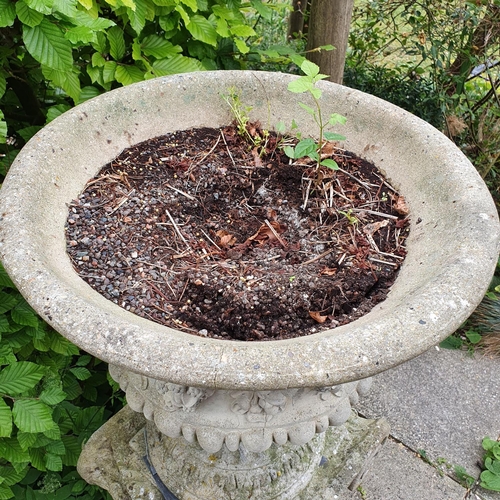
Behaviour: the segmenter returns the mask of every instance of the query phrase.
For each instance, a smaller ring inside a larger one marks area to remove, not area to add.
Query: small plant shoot
[[[483,449],[485,450],[484,463],[485,470],[481,473],[480,477],[481,481],[480,485],[484,488],[493,491],[500,491],[500,441],[491,439],[487,437],[482,440]]]
[[[346,118],[340,114],[332,113],[327,120],[323,116],[319,102],[323,92],[316,86],[317,82],[328,77],[328,75],[321,74],[317,65],[305,59],[301,65],[301,69],[305,74],[288,84],[288,90],[294,93],[308,93],[313,100],[314,106],[312,107],[300,101],[299,106],[312,116],[319,129],[318,139],[317,141],[312,138],[306,138],[302,139],[301,135],[297,134],[299,141],[295,146],[286,145],[282,149],[288,157],[292,159],[297,159],[305,157],[310,158],[316,162],[316,172],[322,166],[335,170],[339,168],[336,162],[330,158],[322,158],[322,152],[326,141],[340,141],[345,140],[345,136],[325,130],[327,126],[334,126],[340,124],[345,124]],[[277,128],[280,132],[284,129],[284,125],[280,123]],[[292,130],[297,127],[295,120],[292,124]]]
[[[233,115],[238,134],[245,139],[250,146],[257,149],[260,157],[264,154],[269,136],[269,131],[265,129],[258,133],[255,129],[253,133],[250,132],[251,126],[249,113],[253,110],[252,106],[247,106],[243,104],[236,88],[232,87],[228,89],[228,95],[222,95],[222,97],[229,106]]]

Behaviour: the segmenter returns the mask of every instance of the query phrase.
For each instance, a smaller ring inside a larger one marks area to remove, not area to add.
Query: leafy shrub
[[[393,68],[371,65],[366,63],[356,68],[347,66],[344,75],[344,84],[384,99],[403,108],[430,123],[438,128],[442,128],[444,122],[440,104],[440,99],[431,81],[424,76],[402,72]]]
[[[276,5],[254,0],[244,4],[239,0],[104,0],[0,0],[0,146],[4,155],[0,159],[0,174],[4,174],[18,150],[39,128],[72,106],[113,88],[164,75],[194,71],[220,69],[240,69],[250,51],[250,44],[256,34],[248,19],[258,16],[270,19],[274,9],[284,9],[281,1]],[[264,53],[255,52],[253,58],[267,57]]]
[[[0,499],[65,499],[82,498],[98,500],[108,498],[106,493],[82,480],[74,469],[83,444],[111,415],[123,406],[124,400],[117,386],[109,377],[106,364],[83,352],[52,329],[38,317],[16,289],[0,265]]]
[[[500,62],[498,58],[500,47],[500,5],[498,1],[451,0],[371,0],[356,3],[349,41],[348,72],[352,85],[384,97],[417,114],[443,130],[469,157],[486,180],[493,194],[500,200],[500,184],[498,180],[498,169],[500,165],[500,114],[498,106],[498,89],[500,85]]]

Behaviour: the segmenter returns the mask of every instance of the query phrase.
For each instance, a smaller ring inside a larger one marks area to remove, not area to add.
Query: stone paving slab
[[[487,358],[477,353],[474,358],[463,352],[434,348],[415,359],[377,376],[370,394],[364,397],[357,408],[361,415],[370,418],[386,417],[391,425],[391,435],[411,450],[425,450],[427,457],[434,462],[441,458],[450,464],[464,467],[470,475],[477,477],[481,471],[478,463],[483,455],[481,440],[486,436],[496,439],[500,434],[500,360]],[[481,489],[475,494],[486,500],[500,500],[500,493],[490,492]],[[413,480],[410,471],[402,477],[394,477],[394,481],[403,481],[409,488]],[[396,472],[400,465],[400,456],[392,465]],[[412,496],[393,496],[394,499],[419,498]],[[470,492],[466,498],[478,498]],[[412,455],[427,467],[434,468]],[[371,469],[376,470],[377,462]]]
[[[466,489],[446,475],[441,476],[435,468],[427,464],[414,453],[399,442],[389,439],[378,454],[372,466],[364,476],[360,487],[352,497],[352,500],[359,500],[363,499],[370,500],[464,500],[467,493]]]

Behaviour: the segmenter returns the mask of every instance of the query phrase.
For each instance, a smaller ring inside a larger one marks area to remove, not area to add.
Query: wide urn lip
[[[4,266],[24,297],[46,321],[72,342],[101,359],[151,377],[183,385],[224,389],[263,390],[334,385],[370,376],[421,354],[456,330],[482,299],[496,264],[499,244],[499,223],[495,206],[485,185],[475,169],[454,144],[432,126],[397,107],[372,96],[328,82],[321,82],[324,113],[339,112],[347,117],[345,148],[377,164],[405,198],[411,209],[411,232],[407,243],[408,254],[396,282],[387,299],[362,318],[350,324],[302,338],[269,342],[242,342],[207,339],[164,327],[129,313],[98,294],[75,273],[65,250],[64,226],[70,202],[78,196],[86,182],[104,165],[128,146],[171,131],[204,126],[219,126],[231,122],[230,110],[219,94],[235,86],[243,103],[253,106],[252,116],[271,128],[280,120],[290,124],[294,117],[304,130],[316,130],[297,104],[301,97],[287,92],[287,85],[295,76],[270,72],[219,71],[167,76],[117,89],[83,103],[54,120],[31,139],[13,163],[0,193],[0,255]]]

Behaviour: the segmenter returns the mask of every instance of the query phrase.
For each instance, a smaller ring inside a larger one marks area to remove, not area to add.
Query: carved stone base
[[[265,500],[309,500],[314,497],[328,500],[336,498],[342,499],[348,491],[356,488],[369,464],[389,434],[389,425],[385,419],[369,420],[353,415],[344,425],[330,428],[305,445],[274,445],[267,451],[260,453],[247,452],[242,446],[233,453],[225,448],[214,454],[207,453],[194,443],[188,443],[182,438],[169,438],[161,434],[141,415],[126,407],[93,434],[85,446],[78,463],[78,471],[87,482],[98,485],[109,491],[114,500],[133,500],[137,499],[164,500],[143,458],[146,454],[145,435],[148,439],[150,459],[166,487],[180,500],[238,500],[242,499]]]

